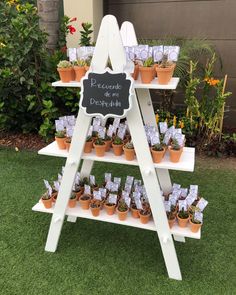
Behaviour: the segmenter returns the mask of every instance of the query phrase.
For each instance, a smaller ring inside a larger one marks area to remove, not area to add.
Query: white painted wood
[[[160,184],[162,191],[166,194],[172,193],[171,192],[172,188],[172,184],[168,169],[162,169],[156,168],[156,170]]]
[[[90,210],[83,210],[80,206],[78,202],[75,208],[71,208],[67,207],[65,214],[76,218],[78,217],[88,219],[101,221],[106,222],[123,225],[154,231],[156,231],[156,227],[152,218],[148,224],[142,224],[139,219],[136,219],[131,216],[131,213],[128,213],[128,218],[124,221],[120,221],[117,214],[110,216],[106,214],[105,210],[102,210],[98,217],[93,216]],[[189,226],[186,228],[180,228],[176,222],[173,227],[170,231],[174,236],[178,235],[178,237],[184,237],[196,239],[201,239],[201,231],[196,233],[192,233]],[[55,204],[51,209],[46,209],[40,199],[40,201],[32,208],[33,211],[52,214],[54,212]]]
[[[134,88],[137,89],[160,89],[167,90],[176,89],[177,86],[179,82],[179,78],[175,77],[173,77],[169,83],[165,85],[161,85],[159,84],[157,79],[156,78],[149,84],[143,84],[140,80],[134,81]],[[57,81],[52,83],[52,86],[57,87],[81,87],[81,83],[80,82],[72,81],[68,83],[64,83],[60,81]]]
[[[180,242],[185,243],[185,237],[187,237],[179,234],[180,233],[175,233],[173,236],[175,241],[176,241]],[[200,232],[197,233],[200,235]]]
[[[184,147],[183,152],[181,156],[180,162],[176,163],[170,162],[169,157],[169,153],[167,152],[163,159],[161,163],[154,163],[154,168],[165,169],[182,171],[193,172],[194,168],[195,159],[194,161],[195,153],[195,148]],[[106,152],[104,157],[97,157],[94,150],[89,154],[82,154],[82,159],[94,161],[105,162],[137,166],[139,165],[137,159],[131,161],[127,161],[124,156],[125,155],[119,156],[115,156],[112,151]],[[38,151],[38,154],[43,155],[61,157],[67,157],[69,153],[65,150],[59,150],[55,141],[47,146]],[[82,167],[82,171],[85,171]]]
[[[120,31],[121,36],[122,40],[124,46],[134,46],[138,45],[137,39],[133,24],[131,22],[127,21],[126,21],[122,23]]]
[[[144,123],[149,125],[156,126],[157,126],[156,120],[153,108],[152,100],[150,94],[149,89],[139,88],[141,89],[136,89],[136,91],[140,107]]]
[[[81,177],[89,177],[89,176],[91,173],[91,171],[93,167],[94,161],[89,159],[84,159],[83,162],[80,172]]]
[[[68,223],[69,222],[76,223],[77,217],[73,216],[70,216],[70,214],[67,218]]]

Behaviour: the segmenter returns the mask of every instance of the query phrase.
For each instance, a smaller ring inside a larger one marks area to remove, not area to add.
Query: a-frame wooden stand
[[[155,168],[152,160],[143,125],[143,121],[141,115],[136,95],[135,93],[132,97],[132,108],[127,114],[127,120],[135,149],[137,158],[142,176],[149,200],[156,229],[160,243],[169,277],[178,280],[182,279],[178,261],[174,245],[170,231],[162,198]],[[64,219],[69,198],[72,188],[75,176],[80,163],[87,134],[92,118],[86,115],[82,109],[80,109],[77,118],[69,154],[66,163],[63,177],[59,193],[53,214],[47,239],[45,250],[52,252],[56,251]],[[91,65],[93,71],[98,72],[103,72],[105,68],[109,56],[114,71],[118,72],[122,72],[126,64],[126,59],[117,22],[114,16],[108,15],[103,18],[100,29]],[[89,174],[91,170],[93,161],[89,160],[85,160],[81,172],[82,175]],[[75,221],[76,218],[69,216],[70,221]]]

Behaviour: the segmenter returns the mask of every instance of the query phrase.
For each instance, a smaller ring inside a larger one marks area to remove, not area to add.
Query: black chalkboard
[[[127,77],[125,73],[113,73],[107,70],[107,71],[101,74],[89,72],[88,78],[84,78],[82,83],[81,96],[80,106],[85,109],[86,113],[90,115],[101,115],[104,117],[113,117],[111,116],[121,117],[125,114],[125,110],[130,109],[131,78]]]

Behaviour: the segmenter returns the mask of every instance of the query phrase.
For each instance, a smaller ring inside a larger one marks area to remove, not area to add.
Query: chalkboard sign
[[[129,77],[126,73],[115,73],[108,68],[102,73],[98,73],[88,72],[81,82],[81,93],[80,106],[84,109],[86,114],[96,116],[94,115],[99,115],[103,117],[123,117],[125,114],[131,107],[132,84],[133,79]]]

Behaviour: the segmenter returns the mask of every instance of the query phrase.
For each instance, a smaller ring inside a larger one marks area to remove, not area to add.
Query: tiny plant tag
[[[108,201],[110,204],[116,204],[117,202],[117,195],[115,194],[109,194]]]
[[[101,201],[102,199],[101,192],[99,191],[93,191],[93,195],[94,199]]]
[[[44,186],[45,184],[46,189],[50,189],[48,188],[51,187],[48,181],[47,180],[43,180],[44,182]]]
[[[114,132],[114,126],[113,125],[109,125],[107,132],[107,136],[112,137]]]
[[[193,203],[195,200],[195,196],[191,195],[190,193],[186,198],[186,201],[189,208]]]
[[[114,183],[118,184],[118,189],[120,186],[121,182],[121,178],[119,177],[114,177]]]
[[[104,178],[106,183],[110,181],[111,181],[112,175],[111,173],[105,173],[105,177]]]
[[[65,170],[65,166],[62,166],[61,171],[62,176],[63,175]]]
[[[90,175],[89,177],[89,181],[91,186],[95,186],[96,182],[95,180],[95,176],[94,175]]]
[[[171,134],[167,131],[164,136],[164,137],[163,141],[165,145],[168,145],[171,138]]]
[[[132,186],[131,184],[127,183],[125,183],[125,185],[124,190],[129,193],[131,192]]]
[[[119,186],[119,184],[117,183],[112,182],[114,183],[112,183],[111,192],[118,192]]]
[[[129,193],[128,192],[123,190],[122,193],[122,199],[124,199],[128,197],[129,197]]]
[[[55,181],[53,182],[55,190],[58,192],[60,188],[60,184],[59,181]]]
[[[177,200],[175,196],[171,195],[169,198],[169,202],[170,201],[172,206],[176,206]]]
[[[197,207],[200,211],[203,211],[207,205],[208,203],[208,201],[203,198],[201,198],[197,204],[196,208]]]
[[[101,193],[101,195],[103,199],[106,198],[107,189],[105,188],[99,188],[99,190]]]
[[[167,122],[159,122],[160,133],[163,134],[165,134],[168,128]]]
[[[188,189],[186,188],[182,188],[180,189],[181,191],[181,197],[186,198],[188,193]]]
[[[55,120],[55,124],[56,130],[57,132],[62,131],[64,131],[64,125],[63,120]]]
[[[50,185],[48,188],[48,193],[50,197],[52,194],[52,187]]]
[[[173,191],[176,189],[180,189],[181,187],[181,185],[176,183],[173,183],[172,190]]]
[[[110,191],[111,191],[113,184],[113,182],[111,181],[107,181],[105,188]]]
[[[165,200],[164,205],[166,212],[170,212],[171,210],[171,202],[170,201],[166,201]]]
[[[142,209],[142,204],[140,199],[135,199],[135,204],[138,210],[142,210],[143,208]]]
[[[81,173],[77,172],[75,178],[75,184],[79,185],[80,181],[80,174]]]
[[[93,126],[90,126],[88,132],[87,136],[90,136],[88,137],[92,136],[93,128]]]
[[[126,183],[131,185],[132,186],[133,185],[134,177],[132,176],[127,176],[126,179]]]
[[[126,204],[128,207],[129,208],[130,208],[131,200],[131,198],[129,197],[127,197],[124,199]]]
[[[103,127],[99,126],[98,131],[98,137],[102,139],[106,138],[105,137],[106,129]]]
[[[179,211],[183,210],[186,211],[187,211],[187,204],[186,200],[180,200],[178,201],[179,207]]]
[[[84,185],[84,194],[86,194],[90,195],[91,193],[91,189],[90,185]]]
[[[115,128],[116,129],[117,129],[120,123],[120,118],[114,118],[113,125]]]
[[[150,137],[150,141],[152,146],[158,144],[160,144],[160,140],[159,135],[156,131],[156,133],[151,135]]]
[[[199,212],[194,212],[194,220],[198,221],[202,223],[203,223],[203,213]]]

